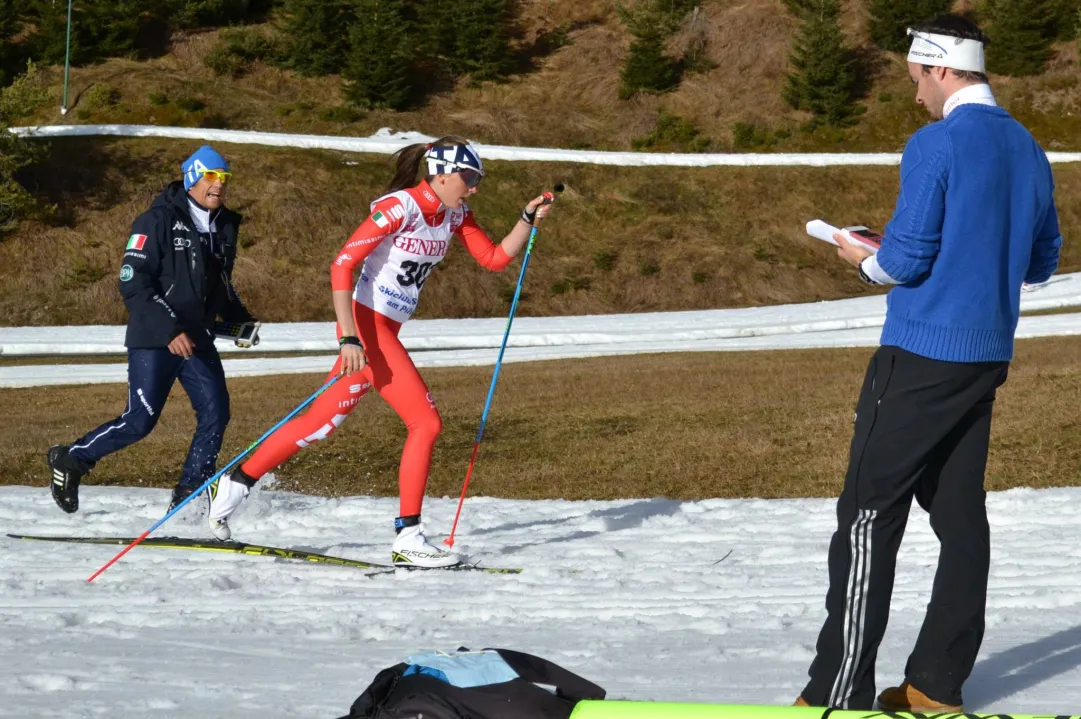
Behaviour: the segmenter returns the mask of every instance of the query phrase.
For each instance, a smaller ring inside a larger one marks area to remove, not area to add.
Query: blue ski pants
[[[188,396],[196,415],[197,425],[178,485],[197,487],[213,475],[226,428],[230,418],[229,399],[222,364],[216,348],[198,349],[188,360],[173,354],[166,348],[128,348],[128,398],[124,413],[89,432],[71,445],[70,456],[92,466],[101,459],[140,440],[149,434],[156,424],[177,378]]]

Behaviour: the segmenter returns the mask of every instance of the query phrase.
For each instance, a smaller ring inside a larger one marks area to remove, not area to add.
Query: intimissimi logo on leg
[[[301,440],[297,440],[296,444],[301,447],[306,447],[315,442],[324,440],[346,419],[347,415],[343,414],[338,414],[331,418],[330,422],[325,424],[315,432]]]

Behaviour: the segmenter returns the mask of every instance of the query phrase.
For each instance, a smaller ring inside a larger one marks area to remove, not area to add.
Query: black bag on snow
[[[521,652],[505,649],[486,650],[497,653],[518,676],[507,681],[464,687],[455,685],[439,674],[405,663],[382,670],[354,703],[349,714],[341,719],[568,719],[578,700],[604,700],[605,689],[545,659]],[[555,688],[553,692],[537,684]],[[462,647],[458,652],[470,652]]]

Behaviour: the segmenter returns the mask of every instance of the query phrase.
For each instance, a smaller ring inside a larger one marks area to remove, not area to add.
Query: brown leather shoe
[[[898,687],[889,687],[879,694],[878,701],[881,709],[887,711],[952,713],[964,713],[963,707],[958,705],[950,705],[935,701],[913,686],[906,680]]]
[[[799,707],[808,707],[810,706],[806,700],[804,700],[802,696],[799,696],[792,706]]]

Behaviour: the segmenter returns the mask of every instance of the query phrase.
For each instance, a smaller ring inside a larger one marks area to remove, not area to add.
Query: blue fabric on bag
[[[405,661],[410,665],[404,675],[421,674],[432,676],[457,687],[464,688],[503,683],[520,677],[496,651],[459,652],[449,653],[439,651],[408,656]]]
[[[414,664],[409,666],[403,674],[403,677],[417,674],[420,675],[427,675],[447,683],[451,683],[450,682],[446,675],[441,671],[428,667],[416,665]]]

